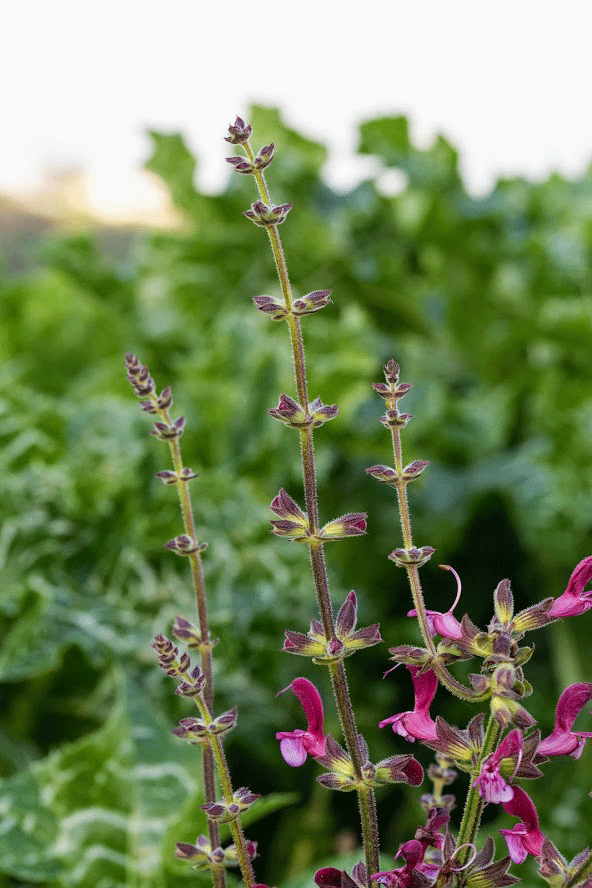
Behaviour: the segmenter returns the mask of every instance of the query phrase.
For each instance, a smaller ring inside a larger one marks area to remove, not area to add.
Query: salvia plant
[[[237,173],[252,177],[259,195],[244,215],[268,234],[282,295],[254,295],[254,306],[270,319],[287,325],[293,361],[295,392],[282,394],[269,415],[292,431],[300,447],[304,492],[299,504],[282,488],[271,502],[273,534],[308,548],[318,611],[307,632],[301,627],[286,630],[283,650],[328,670],[342,733],[339,741],[324,731],[324,700],[311,680],[297,675],[280,693],[290,690],[302,706],[306,726],[277,732],[280,754],[290,767],[300,767],[310,755],[323,770],[316,780],[328,790],[357,794],[363,859],[349,873],[329,866],[316,871],[315,881],[319,888],[421,888],[455,886],[502,888],[521,881],[509,868],[535,857],[541,878],[553,888],[592,887],[592,852],[586,847],[569,863],[540,828],[537,810],[523,782],[542,778],[553,756],[579,757],[592,731],[573,730],[576,717],[592,698],[592,682],[571,684],[557,701],[554,730],[543,739],[524,703],[533,690],[524,672],[534,647],[524,644],[526,634],[558,620],[581,615],[592,608],[592,592],[585,590],[592,577],[592,555],[576,565],[564,593],[515,613],[510,581],[503,578],[493,593],[493,614],[486,629],[479,628],[467,615],[457,617],[462,583],[454,567],[441,565],[456,581],[454,604],[444,612],[425,609],[419,569],[434,555],[434,548],[413,541],[407,488],[428,468],[427,460],[404,460],[401,433],[412,417],[399,407],[412,385],[400,380],[400,366],[392,359],[384,367],[384,381],[372,384],[385,409],[380,419],[391,439],[393,465],[373,465],[365,471],[396,494],[402,541],[387,557],[407,574],[413,607],[408,615],[417,619],[423,645],[394,645],[389,651],[400,681],[411,680],[415,694],[415,708],[376,720],[410,743],[418,741],[435,754],[426,776],[420,763],[408,752],[374,762],[366,739],[358,731],[346,673],[346,659],[361,649],[382,643],[378,624],[358,628],[356,592],[350,591],[335,613],[328,582],[324,545],[366,533],[366,513],[353,513],[320,521],[313,440],[316,429],[337,417],[338,407],[309,396],[301,320],[330,304],[331,290],[324,289],[297,296],[293,294],[279,232],[292,206],[272,202],[264,172],[274,159],[275,145],[265,145],[256,153],[251,144],[252,129],[238,116],[225,139],[242,153],[226,158]],[[256,788],[234,787],[224,752],[224,738],[237,722],[237,709],[218,713],[214,693],[212,658],[215,641],[210,632],[202,556],[207,545],[197,539],[189,486],[197,474],[183,463],[180,445],[185,419],[171,416],[172,396],[168,386],[159,395],[148,369],[132,353],[126,356],[127,377],[144,410],[155,418],[152,434],[169,448],[173,467],[158,472],[157,478],[178,491],[184,530],[165,547],[188,560],[196,600],[197,624],[179,615],[172,628],[173,640],[158,634],[153,643],[161,668],[177,682],[176,693],[187,700],[187,713],[172,733],[201,749],[207,830],[192,843],[177,843],[176,854],[191,868],[210,871],[215,888],[226,885],[226,868],[238,865],[246,888],[256,885],[253,863],[257,845],[245,837],[240,816],[259,799]],[[420,802],[426,818],[395,853],[392,870],[380,871],[380,849],[375,794],[388,784],[403,783],[419,788],[426,781]],[[439,685],[477,710],[464,728],[449,724],[431,709]],[[500,831],[507,853],[498,857],[492,838],[480,839],[481,814],[487,805],[500,805],[515,823]],[[470,776],[459,830],[451,829],[450,813],[458,801],[448,789],[461,769]],[[450,671],[454,664],[467,659],[477,664],[465,684]],[[224,849],[220,842],[220,824],[229,824],[233,842]]]

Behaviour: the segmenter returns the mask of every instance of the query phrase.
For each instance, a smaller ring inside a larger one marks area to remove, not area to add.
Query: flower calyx
[[[229,125],[228,130],[228,135],[224,137],[226,141],[232,144],[244,144],[248,141],[252,133],[252,126],[248,124],[238,115],[235,120],[234,124]]]
[[[198,473],[193,472],[189,467],[184,467],[178,475],[175,471],[165,470],[155,473],[155,477],[157,478],[166,485],[172,485],[177,484],[180,482],[187,482],[199,476]]]
[[[209,840],[205,835],[199,835],[195,845],[187,843],[176,843],[175,857],[193,863],[192,869],[197,870],[210,870],[223,868],[225,865],[225,852],[220,846],[213,849]]]
[[[335,624],[335,633],[332,639],[327,640],[321,623],[313,618],[308,635],[289,630],[285,631],[284,651],[312,658],[314,663],[319,665],[335,663],[363,648],[374,646],[382,641],[378,623],[356,631],[357,615],[357,599],[353,589],[348,595],[337,616]]]
[[[192,745],[200,743],[209,744],[211,736],[217,735],[220,736],[226,734],[235,727],[237,720],[237,710],[235,706],[234,708],[225,712],[213,719],[207,724],[203,719],[191,717],[182,719],[177,726],[172,732],[174,735],[186,740]]]
[[[481,851],[477,853],[472,861],[465,870],[463,881],[468,888],[504,888],[518,883],[521,880],[507,872],[512,859],[508,856],[494,862],[495,848],[493,840],[490,836]]]
[[[166,542],[163,546],[181,556],[188,556],[198,553],[200,554],[206,550],[208,544],[205,542],[200,543],[184,533]]]
[[[296,316],[303,316],[315,313],[328,305],[332,303],[331,296],[332,290],[321,290],[313,291],[295,299],[292,304],[292,314]]]
[[[494,592],[494,615],[488,627],[489,633],[504,632],[509,635],[515,640],[520,640],[525,632],[547,625],[555,619],[550,615],[554,599],[548,598],[532,606],[521,611],[514,616],[514,604],[509,580],[505,579],[500,582]]]
[[[269,415],[288,426],[299,430],[310,427],[317,428],[338,415],[338,405],[324,405],[318,397],[305,408],[288,395],[282,393],[277,407],[269,410]]]
[[[258,295],[251,298],[257,309],[268,315],[271,320],[281,320],[287,317],[289,313],[286,307],[284,300],[278,297],[274,297],[267,295]]]
[[[172,422],[156,421],[153,428],[149,432],[156,438],[163,441],[168,441],[180,438],[183,433],[185,425],[185,417],[182,416]]]
[[[435,739],[428,740],[426,745],[444,755],[461,769],[470,772],[477,766],[484,742],[484,714],[480,713],[472,718],[465,730],[448,724],[441,716],[437,716],[435,721],[436,735]]]
[[[414,546],[409,548],[398,548],[389,554],[388,558],[395,563],[398,567],[407,568],[410,566],[420,567],[427,562],[435,551],[433,547],[429,546],[417,547]]]
[[[177,615],[172,628],[173,635],[178,639],[190,650],[198,650],[202,653],[212,649],[218,643],[219,639],[213,638],[206,640],[203,639],[198,629],[192,623],[181,616]]]
[[[325,524],[314,537],[318,542],[336,541],[345,539],[349,537],[364,535],[366,533],[367,519],[367,513],[348,513]]]
[[[228,823],[234,820],[243,812],[249,809],[256,800],[260,798],[260,794],[252,793],[247,787],[243,787],[236,790],[233,794],[231,803],[223,800],[200,805],[200,808],[205,811],[208,820],[220,823]]]
[[[293,541],[304,542],[310,538],[310,530],[307,516],[282,487],[270,505],[271,510],[281,519],[271,521],[273,533]]]
[[[242,213],[258,226],[266,228],[275,226],[283,223],[292,207],[292,204],[286,204],[267,206],[262,200],[257,200],[252,204],[250,209]]]
[[[414,786],[420,785],[423,779],[423,768],[412,755],[401,755],[389,757],[374,765],[369,759],[367,745],[362,735],[357,735],[358,749],[361,762],[362,781],[356,778],[352,761],[350,757],[330,735],[326,739],[325,755],[317,758],[318,763],[330,771],[317,777],[317,781],[326,788],[341,791],[352,791],[360,786],[378,787],[394,783],[404,783]]]

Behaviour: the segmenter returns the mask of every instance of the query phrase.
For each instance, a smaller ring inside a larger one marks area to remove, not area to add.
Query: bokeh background
[[[274,200],[295,205],[281,232],[296,293],[331,287],[335,304],[304,322],[312,396],[340,406],[340,417],[317,433],[321,513],[325,520],[348,511],[368,511],[369,536],[327,549],[334,601],[356,589],[362,624],[380,620],[385,643],[347,661],[358,721],[375,759],[409,748],[377,721],[412,704],[410,682],[402,670],[384,679],[389,645],[416,640],[405,576],[385,557],[400,541],[394,494],[363,474],[365,466],[390,461],[388,436],[378,421],[382,404],[369,387],[394,355],[414,387],[404,404],[414,418],[405,431],[405,454],[432,464],[410,491],[416,541],[438,549],[423,575],[427,605],[445,611],[454,594],[453,582],[436,564],[451,563],[464,578],[461,609],[486,626],[497,581],[510,577],[519,608],[563,591],[574,564],[592,551],[592,132],[585,98],[592,71],[587,50],[589,11],[569,1],[551,15],[538,4],[501,4],[487,17],[461,2],[412,10],[369,2],[360,21],[336,4],[302,4],[257,18],[242,4],[215,10],[174,3],[165,11],[128,4],[61,4],[10,11],[17,40],[6,49],[7,121],[1,156],[0,310],[0,681],[0,886],[170,888],[200,879],[172,856],[175,841],[192,841],[203,828],[198,753],[169,735],[187,709],[155,666],[150,637],[193,609],[185,563],[161,548],[180,528],[175,494],[153,478],[169,461],[124,379],[123,354],[134,350],[161,386],[172,384],[176,409],[187,417],[184,460],[201,474],[192,488],[210,592],[220,709],[239,703],[239,724],[226,743],[235,783],[266,794],[247,833],[259,842],[258,879],[271,885],[305,886],[318,864],[357,859],[355,801],[314,784],[315,764],[292,770],[280,758],[275,732],[301,724],[297,701],[274,693],[305,673],[330,697],[323,671],[280,652],[284,628],[304,631],[315,611],[305,550],[269,536],[269,503],[282,485],[301,500],[297,441],[265,412],[293,385],[286,332],[252,308],[251,295],[278,292],[266,237],[240,214],[254,198],[252,181],[225,170],[223,134],[237,111],[252,121],[257,147],[274,140],[278,150],[268,177]],[[592,840],[592,754],[588,748],[579,762],[555,760],[532,790],[544,830],[569,858]],[[540,631],[527,675],[536,688],[527,706],[547,732],[558,694],[570,682],[592,680],[589,614]],[[381,793],[379,810],[386,864],[421,819],[417,791]],[[464,725],[471,712],[442,693],[436,703],[447,720]],[[513,822],[487,810],[486,832]],[[533,865],[521,867],[528,885],[537,882]],[[337,735],[338,723],[328,704],[327,728]]]

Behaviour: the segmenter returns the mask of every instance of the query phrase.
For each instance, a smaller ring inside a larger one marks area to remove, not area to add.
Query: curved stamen
[[[461,594],[462,586],[460,578],[458,574],[454,568],[449,565],[443,564],[437,565],[442,569],[452,572],[456,580],[457,586],[457,593],[454,601],[450,609],[445,613],[451,614],[458,603]]]

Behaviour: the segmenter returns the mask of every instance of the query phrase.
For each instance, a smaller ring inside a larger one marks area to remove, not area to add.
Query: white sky
[[[555,169],[577,176],[592,158],[592,3],[588,0],[486,0],[359,2],[312,0],[121,0],[12,0],[3,10],[3,45],[0,57],[3,133],[0,143],[0,191],[29,187],[47,166],[80,165],[90,169],[99,202],[126,205],[140,199],[133,176],[150,150],[145,128],[181,130],[200,157],[200,183],[209,189],[219,186],[228,172],[222,137],[236,113],[245,114],[250,101],[279,105],[290,125],[328,142],[333,152],[327,175],[335,185],[349,185],[357,173],[352,161],[356,122],[380,113],[410,114],[413,133],[423,145],[440,129],[460,149],[464,173],[473,191],[485,192],[497,175],[521,174],[537,178]]]

